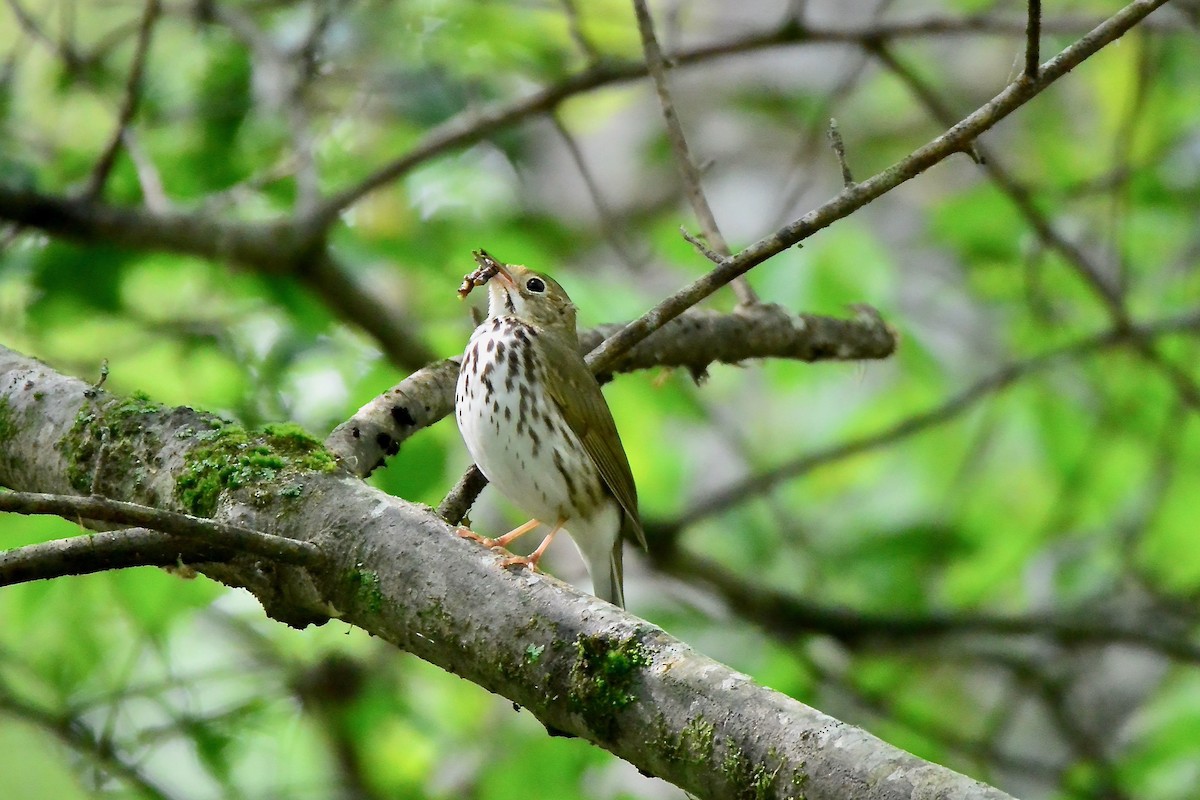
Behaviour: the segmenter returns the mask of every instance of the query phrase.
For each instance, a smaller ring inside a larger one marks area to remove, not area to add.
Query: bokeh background
[[[1200,47],[1197,3],[1177,0],[989,131],[974,156],[956,155],[749,274],[760,298],[798,312],[851,317],[853,303],[874,306],[902,338],[898,354],[882,362],[760,363],[715,367],[700,385],[684,370],[619,375],[606,389],[637,479],[655,550],[626,556],[629,608],[716,659],[899,746],[1031,800],[1187,800],[1200,784],[1200,449],[1197,334],[1200,330]],[[0,222],[0,335],[5,345],[91,380],[109,363],[108,389],[218,412],[249,425],[294,420],[319,437],[430,358],[459,353],[474,323],[454,292],[476,248],[553,273],[571,291],[584,326],[632,319],[710,267],[678,231],[694,229],[650,82],[633,74],[643,55],[631,7],[622,0],[187,2],[9,0],[0,9],[0,181],[9,186],[253,223],[297,215],[411,152],[412,164],[343,211],[329,236],[342,270],[409,326],[411,355],[395,356],[338,299],[299,275],[98,240],[83,244]],[[249,596],[206,580],[143,568],[0,589],[0,793],[9,798],[680,798],[682,792],[581,741],[555,738],[505,701],[337,622],[300,632],[267,620]],[[885,169],[994,96],[1023,66],[1025,5],[1006,1],[798,2],[655,2],[660,41],[678,61],[669,83],[719,225],[736,250],[836,195],[843,181],[826,133],[835,117],[856,180]],[[435,506],[469,463],[452,421],[419,433],[371,481],[386,492]],[[1042,51],[1047,59],[1121,6],[1101,0],[1045,3]],[[619,75],[426,152],[429,138],[585,74]],[[0,525],[0,547],[77,534],[69,522],[7,516]],[[478,530],[501,532],[521,519],[486,490],[471,516]],[[134,107],[99,191],[94,176],[131,96],[129,74],[144,64]],[[547,560],[549,571],[587,586],[580,562],[566,543]],[[730,311],[736,301],[726,289],[707,305]]]

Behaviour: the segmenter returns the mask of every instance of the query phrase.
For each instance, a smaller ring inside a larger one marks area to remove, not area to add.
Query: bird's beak
[[[496,261],[497,274],[494,277],[498,279],[509,289],[515,288],[515,281],[511,273],[506,266]]]

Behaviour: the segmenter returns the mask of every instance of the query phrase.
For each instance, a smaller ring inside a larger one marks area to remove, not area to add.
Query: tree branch
[[[65,745],[101,769],[118,778],[140,796],[154,800],[180,800],[179,797],[149,778],[134,764],[125,760],[109,746],[105,738],[77,716],[70,714],[55,714],[22,701],[0,686],[0,710],[50,733]]]
[[[1194,411],[1200,410],[1200,387],[1192,376],[1165,357],[1152,343],[1141,336],[1128,311],[1121,287],[1111,278],[1077,245],[1062,236],[1034,203],[1029,190],[1018,182],[1002,164],[1001,159],[981,143],[976,143],[978,161],[996,186],[1010,201],[1045,246],[1059,253],[1101,302],[1115,327],[1128,333],[1128,341],[1137,352],[1169,380],[1182,400]],[[953,115],[931,88],[894,56],[887,47],[879,45],[876,52],[881,61],[908,85],[935,118],[941,120],[952,119]]]
[[[193,540],[145,528],[126,528],[121,530],[93,533],[0,551],[0,587],[26,582],[144,566],[166,566],[224,561],[237,554],[237,550],[212,542]]]
[[[730,509],[753,497],[767,493],[783,482],[794,479],[824,465],[889,445],[955,419],[983,400],[1024,378],[1059,364],[1064,360],[1079,357],[1105,348],[1127,344],[1130,333],[1117,329],[1109,329],[996,369],[935,407],[907,417],[884,429],[797,458],[740,480],[725,488],[709,492],[706,497],[692,504],[686,513],[671,521],[655,523],[647,533],[659,537],[654,543],[672,546],[665,540],[674,538],[685,528],[701,520]],[[1137,334],[1150,339],[1165,334],[1200,331],[1200,309],[1183,315],[1139,326]]]
[[[548,113],[573,96],[602,87],[647,77],[646,62],[606,60],[526,97],[484,108],[468,110],[429,131],[420,144],[357,183],[328,198],[312,215],[313,227],[325,229],[349,206],[429,160],[447,152],[476,143],[534,115]],[[771,29],[732,39],[680,50],[670,54],[671,61],[679,65],[691,65],[723,57],[772,48],[798,45],[839,43],[867,46],[880,41],[952,35],[1025,35],[1026,21],[980,16],[962,18],[935,16],[922,19],[848,28],[797,25],[793,19]],[[1081,18],[1064,18],[1043,21],[1042,30],[1068,36],[1091,30],[1101,23]]]
[[[727,314],[695,309],[680,316],[638,345],[615,364],[613,373],[664,367],[683,367],[700,376],[714,363],[734,364],[757,358],[782,358],[803,361],[884,359],[892,354],[897,344],[895,334],[872,308],[861,307],[855,319],[849,320],[813,315],[793,315],[774,304],[758,304]],[[394,454],[408,437],[452,413],[454,392],[458,374],[459,359],[446,359],[423,368],[369,402],[331,432],[324,443],[354,475],[365,477]],[[623,327],[622,323],[603,325],[580,334],[581,351],[586,352]],[[463,488],[476,484],[470,480]]]
[[[86,199],[95,199],[101,195],[113,167],[122,141],[128,127],[136,113],[142,96],[142,82],[153,30],[161,9],[159,0],[146,0],[146,5],[139,26],[133,61],[127,80],[124,97],[115,128],[93,171],[83,195]]]
[[[646,66],[654,85],[666,126],[667,136],[690,204],[700,225],[704,237],[713,251],[723,257],[728,257],[731,251],[719,228],[703,188],[699,171],[692,157],[668,87],[665,71],[665,60],[654,31],[653,21],[645,0],[632,0],[642,43]],[[747,305],[757,302],[757,296],[743,277],[731,282],[739,303]]]
[[[1024,76],[1030,80],[1035,80],[1038,76],[1039,65],[1041,13],[1041,0],[1027,0],[1026,54],[1025,59]]]
[[[587,361],[597,372],[607,371],[624,352],[658,328],[707,297],[731,280],[865,205],[955,153],[963,151],[979,136],[1099,50],[1118,38],[1167,0],[1135,0],[1047,63],[1036,80],[1019,80],[1010,84],[995,97],[941,135],[896,164],[868,179],[845,189],[826,203],[725,260],[721,265],[658,304],[590,354]]]
[[[1005,800],[1005,794],[891,747],[866,733],[768,689],[694,651],[643,620],[541,574],[504,570],[499,555],[460,537],[428,510],[383,494],[353,479],[324,472],[303,475],[304,494],[298,497],[271,490],[270,480],[222,491],[216,507],[222,520],[243,520],[267,532],[319,542],[326,559],[313,569],[277,565],[267,571],[260,562],[202,565],[206,574],[231,585],[249,588],[273,617],[297,626],[324,620],[329,613],[526,707],[549,728],[585,738],[704,799],[732,796],[752,785],[759,798],[852,796],[873,800],[903,800],[936,794],[979,800]],[[122,459],[95,465],[100,485],[122,500],[179,505],[175,482],[204,443],[181,433],[209,428],[212,420],[187,409],[131,409],[86,398],[86,384],[0,348],[0,394],[6,408],[5,446],[0,457],[0,482],[28,489],[59,491],[78,452],[80,410],[88,403],[87,426],[106,426]],[[155,464],[154,471],[129,465]]]
[[[413,370],[437,358],[432,349],[425,344],[412,325],[356,280],[329,252],[319,232],[287,218],[262,224],[226,220],[201,212],[153,212],[147,209],[118,207],[80,199],[69,199],[0,184],[0,217],[75,242],[101,242],[134,250],[182,253],[250,268],[267,275],[294,274],[347,323],[367,330],[395,365]]]
[[[142,526],[154,529],[133,532],[121,531],[81,536],[0,552],[0,585],[68,574],[81,574],[80,569],[90,559],[111,562],[113,566],[173,563],[183,552],[212,554],[222,552],[248,553],[287,563],[310,565],[318,563],[321,551],[312,544],[210,520],[97,496],[86,497],[24,492],[2,492],[0,496],[0,512],[55,515],[73,519]],[[144,553],[148,561],[134,561],[138,553]]]

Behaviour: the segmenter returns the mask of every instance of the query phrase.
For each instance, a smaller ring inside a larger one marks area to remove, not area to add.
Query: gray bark
[[[221,490],[212,509],[217,520],[316,544],[324,555],[315,567],[287,566],[250,553],[194,566],[215,580],[251,591],[273,618],[298,627],[337,617],[525,707],[554,732],[582,737],[702,798],[805,798],[809,800],[951,798],[1003,800],[1004,793],[890,746],[867,733],[767,688],[700,654],[653,625],[545,575],[500,569],[500,556],[460,536],[426,508],[380,493],[347,473],[297,472],[282,455],[278,474]],[[105,496],[174,511],[195,510],[183,501],[180,477],[196,472],[199,454],[211,463],[214,437],[232,426],[188,408],[164,408],[113,396],[0,347],[0,484],[23,490],[79,495],[84,485]]]

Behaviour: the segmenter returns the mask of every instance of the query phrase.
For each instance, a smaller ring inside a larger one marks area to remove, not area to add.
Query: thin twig
[[[124,139],[124,135],[137,112],[141,100],[143,80],[153,29],[161,11],[160,0],[147,0],[139,26],[133,60],[125,87],[124,97],[115,128],[97,162],[82,196],[90,200],[101,196],[114,165]]]
[[[46,731],[98,768],[122,781],[137,795],[154,800],[175,800],[179,797],[158,784],[142,772],[134,763],[125,761],[99,732],[92,729],[87,721],[73,714],[65,713],[56,714],[26,702],[0,686],[0,711],[39,729]]]
[[[828,133],[832,148],[839,164],[841,171],[844,188],[851,188],[854,184],[853,177],[846,160],[846,154],[843,140],[835,118],[830,117]]]
[[[141,567],[159,567],[227,561],[238,554],[237,550],[212,542],[186,538],[142,527],[133,527],[48,541],[0,552],[0,587],[39,580],[49,580],[67,576],[92,574],[111,570]]]
[[[736,277],[850,214],[953,154],[962,151],[968,144],[1101,49],[1124,34],[1167,0],[1135,0],[1048,62],[1036,80],[1012,82],[995,97],[936,138],[891,167],[843,191],[816,209],[744,249],[715,269],[661,302],[589,354],[588,364],[597,372],[606,371],[628,349],[683,311],[701,301]]]
[[[575,0],[560,0],[568,24],[568,28],[573,41],[579,49],[585,56],[589,63],[596,63],[601,57],[595,46],[584,33],[581,16]]]
[[[168,213],[171,209],[171,203],[166,194],[160,174],[147,152],[142,148],[138,137],[132,129],[126,128],[122,137],[124,147],[133,165],[142,192],[142,196],[147,208],[156,213]]]
[[[1054,366],[1069,358],[1076,358],[1098,350],[1127,343],[1130,333],[1116,328],[1112,328],[1068,344],[1001,367],[934,407],[906,418],[877,432],[843,442],[806,455],[738,481],[724,489],[709,492],[703,500],[692,505],[686,513],[672,521],[655,524],[654,528],[662,536],[674,537],[681,529],[745,502],[748,498],[764,494],[785,481],[794,479],[826,464],[878,449],[956,419],[981,401],[1020,380]],[[1200,309],[1186,314],[1139,326],[1136,334],[1149,339],[1169,334],[1200,330]]]
[[[1026,45],[1024,74],[1027,79],[1034,80],[1038,77],[1039,63],[1040,59],[1039,50],[1040,46],[1041,4],[1040,0],[1028,0],[1028,17],[1026,31]]]
[[[18,24],[29,37],[42,44],[61,60],[69,73],[77,73],[87,60],[66,42],[53,40],[37,23],[30,13],[16,0],[7,0],[8,5]]]
[[[680,231],[682,237],[707,259],[711,262],[718,265],[722,263],[725,257],[719,253],[709,248],[703,240],[689,232],[687,229],[681,226]]]
[[[1081,248],[1060,234],[1032,200],[1030,190],[1018,182],[982,142],[975,142],[974,146],[979,156],[979,162],[996,186],[1006,195],[1043,243],[1063,257],[1102,303],[1115,327],[1129,334],[1129,342],[1147,362],[1155,366],[1171,383],[1182,400],[1193,410],[1200,410],[1200,387],[1190,374],[1166,358],[1154,344],[1140,335],[1127,309],[1121,287],[1103,273],[1102,269],[1087,256]],[[887,46],[881,45],[876,48],[876,54],[913,92],[939,121],[944,122],[954,118],[952,112],[927,84],[893,54]]]
[[[245,552],[300,564],[311,564],[320,558],[320,550],[313,544],[212,520],[97,496],[78,496],[20,492],[0,492],[0,510],[24,514],[58,515],[71,519],[85,519],[119,524],[142,526],[187,538],[203,540]]]
[[[654,32],[653,22],[645,0],[632,0],[640,32],[647,70],[654,84],[666,126],[667,135],[690,204],[701,227],[702,233],[712,250],[727,258],[731,252],[719,228],[702,186],[700,174],[692,157],[669,90],[665,73],[665,59]],[[740,303],[748,305],[758,302],[757,296],[745,280],[741,276],[731,283]]]
[[[1200,646],[1181,633],[1182,621],[1158,615],[1140,625],[1120,622],[1096,615],[1036,614],[1009,616],[981,613],[874,613],[812,602],[756,581],[743,580],[723,562],[682,549],[663,551],[654,547],[652,539],[651,553],[664,571],[713,587],[739,616],[788,639],[818,633],[830,636],[850,647],[870,642],[878,646],[910,645],[933,638],[987,634],[1010,637],[1038,636],[1064,643],[1127,644],[1165,655],[1184,663],[1200,664]]]
[[[447,495],[437,509],[437,514],[450,524],[457,525],[465,518],[472,505],[489,481],[479,469],[477,465],[472,465],[464,474],[456,485]]]
[[[611,247],[628,267],[633,270],[640,270],[645,264],[646,259],[635,255],[626,241],[622,228],[605,198],[593,172],[588,165],[580,147],[565,125],[558,111],[550,114],[551,122],[562,140],[582,179],[599,217],[603,232]]]
[[[418,145],[361,180],[328,198],[312,212],[311,223],[320,229],[334,223],[345,208],[439,155],[475,143],[538,114],[549,112],[571,97],[609,85],[640,79],[648,75],[645,62],[606,60],[530,95],[480,110],[472,109],[452,118],[428,132]],[[878,41],[959,35],[1021,36],[1026,22],[981,16],[959,17],[934,16],[924,19],[848,28],[806,26],[798,27],[790,19],[773,28],[726,40],[700,45],[673,53],[673,63],[682,66],[770,48],[803,45],[841,43],[865,46]],[[1109,23],[1083,18],[1062,18],[1043,22],[1042,30],[1064,35],[1075,35]],[[1186,29],[1171,23],[1148,27],[1170,33]]]

